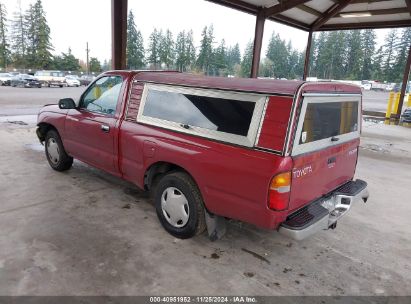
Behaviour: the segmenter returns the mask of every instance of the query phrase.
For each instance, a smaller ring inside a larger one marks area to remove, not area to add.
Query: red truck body
[[[136,184],[140,189],[149,189],[156,173],[163,173],[171,168],[185,171],[197,185],[207,212],[218,216],[244,221],[263,228],[276,229],[294,214],[317,199],[326,197],[335,190],[353,180],[358,155],[359,137],[355,136],[308,152],[293,153],[298,139],[299,121],[304,99],[332,96],[338,98],[355,97],[361,113],[361,88],[351,85],[335,83],[306,83],[298,81],[242,79],[197,76],[173,72],[110,71],[99,77],[121,76],[122,82],[115,111],[109,115],[78,108],[62,109],[55,105],[45,106],[38,116],[38,136],[42,142],[50,128],[57,130],[67,154],[79,160]],[[256,97],[263,96],[263,106],[261,117],[256,129],[256,136],[251,145],[241,145],[185,132],[186,125],[181,130],[139,121],[145,89],[149,85],[158,85],[174,88],[222,91],[234,94],[249,93]],[[288,171],[292,179],[287,199],[287,207],[283,210],[273,210],[268,203],[273,176]],[[361,198],[366,199],[365,189],[361,189]],[[358,113],[358,124],[362,121]],[[355,126],[355,132],[359,131],[359,126]]]

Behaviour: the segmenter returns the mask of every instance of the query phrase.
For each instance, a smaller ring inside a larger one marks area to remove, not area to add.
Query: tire
[[[68,155],[65,150],[60,137],[57,131],[52,129],[47,132],[45,140],[45,151],[47,159],[49,164],[54,170],[59,171],[64,171],[70,169],[73,163],[73,158]]]
[[[154,197],[156,210],[157,215],[162,225],[166,231],[175,237],[182,239],[190,238],[203,232],[206,228],[205,219],[205,213],[203,201],[199,190],[197,186],[190,176],[186,173],[177,171],[163,175],[155,189]]]

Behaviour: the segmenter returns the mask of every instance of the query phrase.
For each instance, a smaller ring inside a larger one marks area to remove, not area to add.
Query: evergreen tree
[[[266,53],[266,57],[272,62],[271,72],[269,77],[282,78],[287,76],[288,72],[288,64],[287,60],[288,56],[288,52],[287,47],[285,41],[281,39],[279,35],[273,32],[270,38]]]
[[[273,63],[270,59],[266,58],[265,58],[261,60],[259,67],[259,75],[260,77],[271,78],[273,77]]]
[[[345,74],[346,78],[353,79],[353,80],[362,78],[361,71],[363,64],[364,54],[363,56],[362,38],[362,34],[360,30],[352,30],[347,33],[347,55],[346,72]]]
[[[161,31],[159,31],[156,29],[154,29],[149,38],[149,47],[147,51],[148,52],[148,56],[147,60],[153,67],[155,69],[159,68],[161,63],[160,58],[160,43],[162,35]]]
[[[394,76],[395,72],[393,68],[393,67],[396,55],[396,45],[398,42],[398,33],[397,29],[392,29],[387,35],[385,39],[385,43],[383,46],[383,62],[382,66],[383,78],[379,80],[390,80],[396,77]]]
[[[292,47],[290,47],[288,57],[288,72],[285,77],[289,79],[301,78],[302,75],[301,70],[301,53],[296,50],[292,49]],[[305,63],[302,63],[302,68],[304,64]]]
[[[234,46],[235,47],[230,47],[227,52],[227,57],[228,73],[231,75],[235,74],[235,67],[241,63],[241,57],[239,45],[237,42]]]
[[[375,31],[371,29],[366,29],[362,34],[362,46],[363,62],[360,80],[370,80],[372,77],[374,66],[373,68],[373,63],[372,59],[374,55],[375,49],[375,42],[376,36]]]
[[[51,52],[53,49],[52,45],[50,41],[50,29],[47,23],[45,13],[43,9],[41,0],[37,0],[32,8],[33,10],[34,19],[35,23],[33,24],[35,29],[34,35],[35,43],[35,50],[32,51],[35,55],[34,62],[35,67],[40,68],[46,69],[50,67],[52,63],[52,56]]]
[[[322,63],[320,59],[321,58],[320,53],[324,50],[325,44],[327,40],[328,34],[327,32],[321,32],[318,34],[314,34],[312,49],[312,56],[311,54],[312,61],[311,65],[312,67],[310,70],[310,75],[318,77],[320,77],[322,70]]]
[[[196,49],[194,43],[193,32],[191,29],[187,34],[185,44],[186,45],[185,50],[185,60],[186,66],[188,70],[192,70],[195,64],[196,60]]]
[[[213,62],[212,64],[213,56],[213,44],[214,40],[213,29],[212,25],[208,27],[206,26],[205,26],[202,33],[202,38],[200,43],[200,47],[199,54],[197,60],[197,67],[206,74],[210,74],[211,71],[213,67]]]
[[[6,68],[8,64],[9,54],[9,46],[7,42],[7,26],[6,28],[7,18],[6,20],[7,12],[5,6],[0,1],[0,67],[2,67]]]
[[[35,60],[36,60],[36,49],[37,45],[36,32],[37,31],[36,24],[34,7],[31,3],[29,7],[25,13],[24,18],[24,22],[23,26],[24,30],[24,37],[26,45],[25,47],[26,51],[25,57],[25,61],[29,67],[37,68]]]
[[[173,66],[174,62],[174,42],[173,37],[171,32],[168,28],[166,32],[162,37],[161,36],[159,47],[159,51],[160,63],[164,63],[168,70],[169,68]]]
[[[243,58],[241,64],[241,69],[240,76],[243,77],[250,77],[251,73],[252,62],[253,50],[253,43],[251,40],[247,45],[244,52]]]
[[[177,35],[175,47],[176,57],[176,66],[178,71],[184,72],[186,69],[186,34],[184,30]]]
[[[382,63],[384,55],[383,52],[383,46],[380,46],[375,54],[374,58],[373,59],[374,63],[373,67],[373,71],[372,75],[373,79],[382,79],[384,78],[383,71],[383,65]]]
[[[144,56],[145,58],[144,49],[144,45],[143,38],[140,31],[136,28],[134,15],[131,9],[128,16],[127,27],[127,44],[126,48],[127,68],[130,69],[140,69],[144,67]]]
[[[54,68],[65,71],[76,71],[80,70],[80,68],[79,59],[75,58],[75,57],[72,53],[70,48],[69,48],[67,53],[62,53],[61,56],[55,56],[54,59]]]
[[[28,46],[26,25],[25,18],[20,5],[19,4],[18,9],[15,13],[11,25],[11,46],[13,51],[12,54],[14,65],[17,67],[21,67],[26,68],[27,45]]]
[[[193,37],[193,33],[191,30],[188,32],[183,31],[178,34],[177,39],[175,45],[175,53],[176,65],[178,70],[183,72],[192,69],[192,65],[195,63],[196,57],[195,49],[194,44]]]
[[[91,72],[95,72],[100,73],[102,70],[101,64],[99,60],[95,57],[91,57],[89,62],[90,70]]]
[[[215,51],[214,61],[214,65],[216,69],[216,74],[222,76],[226,76],[228,75],[227,68],[227,55],[226,51],[225,40],[223,39],[220,44]]]
[[[346,46],[345,31],[335,31],[322,35],[320,34],[318,45],[318,54],[317,58],[316,67],[317,72],[316,76],[323,79],[343,79],[345,74],[344,68],[346,61]]]
[[[411,46],[411,28],[404,28],[401,33],[401,37],[399,41],[396,45],[396,53],[397,55],[394,63],[393,70],[392,78],[388,79],[388,81],[393,82],[401,82],[402,80],[405,67],[410,46]]]

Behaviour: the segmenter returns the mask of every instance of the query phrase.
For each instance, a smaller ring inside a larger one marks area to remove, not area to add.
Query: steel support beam
[[[411,0],[405,0],[406,5],[410,15],[411,15]]]
[[[311,50],[312,40],[312,36],[313,32],[311,31],[310,30],[308,37],[306,49],[305,56],[304,69],[303,80],[306,80],[308,75],[309,75],[310,56]]]
[[[126,51],[127,29],[127,10],[128,0],[111,0],[112,26],[112,68],[116,70],[122,69],[126,69]]]
[[[258,76],[259,67],[261,52],[263,36],[264,31],[265,19],[265,13],[263,9],[260,9],[256,17],[255,35],[254,38],[253,53],[252,62],[251,73],[250,77],[253,78],[257,78]]]
[[[337,2],[328,9],[323,15],[323,16],[318,19],[312,24],[311,29],[312,31],[316,31],[323,25],[347,6],[349,5],[352,0],[342,0]]]
[[[401,116],[404,99],[407,86],[409,77],[411,62],[411,46],[410,46],[407,60],[406,65],[404,69],[404,72],[402,84],[400,95],[400,98],[398,106],[397,111],[394,118],[395,119],[395,123],[398,124]]]
[[[297,6],[305,3],[311,1],[309,0],[289,0],[285,1],[279,1],[279,4],[269,7],[265,9],[265,17],[269,17],[274,15],[279,14],[293,8]]]

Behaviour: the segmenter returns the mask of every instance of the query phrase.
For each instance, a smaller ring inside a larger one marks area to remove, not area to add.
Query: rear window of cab
[[[249,93],[231,92],[216,90],[173,86],[152,84],[145,84],[142,96],[142,102],[138,114],[137,121],[186,133],[246,146],[253,147],[261,119],[262,113],[267,99],[266,95]]]

